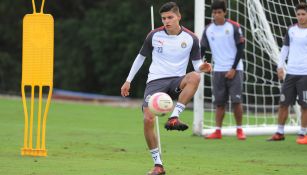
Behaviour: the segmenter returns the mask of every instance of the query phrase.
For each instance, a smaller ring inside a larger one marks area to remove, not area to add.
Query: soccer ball
[[[154,94],[149,98],[148,106],[150,111],[156,115],[159,115],[164,114],[170,112],[173,108],[173,102],[171,98],[168,94],[162,92],[158,92]]]

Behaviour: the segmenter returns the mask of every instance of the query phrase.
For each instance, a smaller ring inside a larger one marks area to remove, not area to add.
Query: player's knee
[[[224,110],[225,108],[225,104],[221,103],[220,104],[216,104],[216,108],[219,110]]]
[[[148,108],[144,108],[144,124],[146,125],[150,125],[154,124],[155,118],[155,116],[150,112]]]
[[[233,106],[240,106],[242,103],[241,99],[235,99],[231,100],[232,107]]]
[[[232,105],[235,107],[240,107],[241,105],[241,101],[234,101],[236,102],[232,102]]]
[[[197,85],[197,87],[199,83],[201,78],[199,73],[195,72],[191,72],[189,76],[190,76],[188,83]]]
[[[287,111],[289,107],[289,105],[281,104],[279,106],[279,110],[282,111]]]
[[[144,117],[144,125],[148,127],[150,127],[154,125],[154,120],[155,122],[154,118],[148,117]]]

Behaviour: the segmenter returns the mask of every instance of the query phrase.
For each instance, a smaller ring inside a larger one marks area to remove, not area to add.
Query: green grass
[[[245,123],[246,124],[257,126],[266,124],[264,125],[276,125],[277,121],[277,112],[274,114],[273,114],[269,112],[265,113],[248,113],[250,114],[243,113],[243,127]],[[209,112],[205,112],[204,117],[205,115],[204,126],[210,127],[215,126],[215,113]],[[233,112],[226,112],[225,115],[223,123],[223,126],[236,126],[236,123],[234,117]],[[290,116],[292,120],[290,121],[296,121],[296,118],[293,119],[293,117],[297,117],[293,114],[289,116],[290,119]],[[287,124],[291,124],[290,123],[289,119]]]
[[[0,98],[0,174],[15,175],[144,175],[152,166],[153,162],[147,149],[143,135],[142,113],[139,108],[118,108],[93,104],[68,103],[52,101],[47,123],[47,144],[48,154],[47,158],[21,157],[20,152],[23,142],[23,126],[24,122],[22,104],[19,99],[12,99]],[[237,141],[235,137],[225,137],[221,140],[204,140],[203,138],[191,135],[191,130],[184,132],[167,132],[161,128],[161,138],[163,151],[163,158],[167,174],[172,175],[203,175],[207,174],[218,175],[280,175],[305,174],[307,170],[307,145],[299,145],[295,143],[295,135],[287,136],[286,141],[277,143],[265,142],[266,136],[258,136],[250,137],[245,141]],[[192,119],[192,111],[185,111],[182,116],[182,120],[187,121],[191,127]],[[161,127],[167,118],[160,118]]]

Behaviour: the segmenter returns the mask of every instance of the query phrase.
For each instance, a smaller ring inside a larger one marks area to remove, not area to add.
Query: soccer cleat
[[[285,140],[284,134],[281,134],[277,132],[270,138],[266,140],[269,141],[281,141]]]
[[[302,139],[306,136],[304,134],[297,134],[297,139]]]
[[[205,135],[205,139],[221,139],[222,137],[221,130],[216,130],[216,131],[206,136]]]
[[[167,122],[165,124],[165,129],[170,130],[174,130],[183,131],[187,129],[188,129],[188,125],[184,123],[181,122],[178,117],[173,117],[169,118]]]
[[[303,136],[298,136],[297,140],[295,141],[299,144],[307,144],[307,135]]]
[[[156,164],[153,169],[149,172],[148,173],[147,175],[165,175],[166,172],[165,171],[162,165]]]
[[[237,132],[237,139],[240,140],[245,140],[246,139],[246,135],[244,133],[242,129],[237,129],[236,134]]]

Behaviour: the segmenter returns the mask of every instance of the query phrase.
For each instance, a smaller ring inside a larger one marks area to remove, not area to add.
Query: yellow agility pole
[[[25,14],[23,21],[23,32],[22,55],[22,76],[21,89],[24,112],[25,125],[24,126],[24,144],[20,154],[23,156],[47,156],[46,143],[45,144],[46,128],[46,122],[52,94],[53,84],[54,46],[54,21],[52,15],[43,13],[43,9],[45,0],[42,1],[40,12],[36,12],[35,0],[32,0],[33,10],[33,14]],[[35,109],[35,89],[38,89],[38,102],[37,119],[36,138],[35,138],[33,128]],[[44,112],[42,111],[43,97],[43,88],[48,88],[48,94]],[[30,117],[28,111],[26,93],[25,91],[26,87],[30,89]],[[33,147],[33,139],[36,140],[36,148]]]

